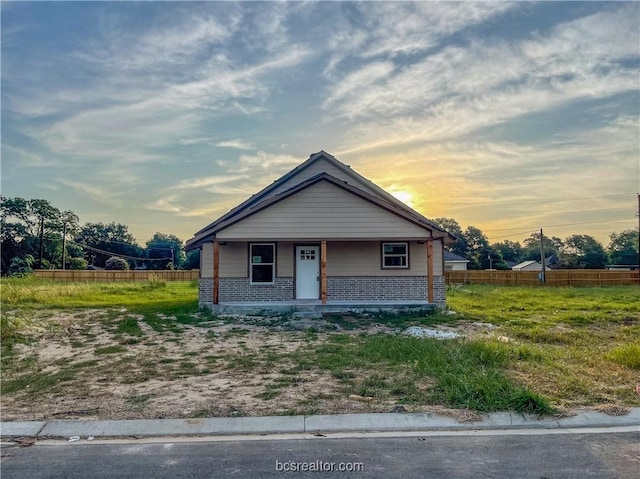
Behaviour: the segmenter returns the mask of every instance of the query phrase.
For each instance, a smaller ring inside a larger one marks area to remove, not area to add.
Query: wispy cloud
[[[178,195],[172,195],[157,199],[144,205],[145,209],[155,210],[164,212],[173,213],[179,213],[185,211],[186,209],[185,207],[177,203]]]
[[[92,199],[98,202],[114,207],[119,207],[121,204],[121,200],[118,195],[112,191],[108,191],[102,188],[92,184],[61,178],[56,179],[56,181],[61,184],[74,189]]]
[[[237,173],[254,173],[258,177],[266,172],[274,175],[278,175],[286,172],[287,170],[300,163],[300,158],[285,154],[271,153],[263,151],[259,151],[254,155],[248,155],[244,154],[239,157],[238,161],[233,161],[219,160],[218,164],[228,170]]]
[[[197,189],[217,185],[234,182],[245,179],[247,177],[243,175],[227,175],[225,176],[214,176],[204,177],[182,180],[176,185],[169,189]]]
[[[382,82],[374,83],[350,90],[349,95],[336,96],[344,90],[339,83],[327,98],[342,98],[332,102],[332,113],[358,121],[349,132],[344,152],[362,148],[367,149],[415,141],[438,141],[463,135],[481,127],[496,124],[529,112],[545,110],[579,98],[601,98],[638,88],[637,68],[625,64],[624,60],[638,57],[638,36],[635,28],[636,18],[628,8],[621,8],[611,12],[606,11],[559,25],[544,37],[536,35],[522,42],[472,42],[467,47],[449,46],[391,75]],[[584,31],[598,31],[594,38],[585,39]],[[621,30],[632,34],[619,36]]]
[[[242,150],[254,150],[255,148],[251,143],[241,139],[238,138],[230,140],[220,141],[212,145],[220,148],[221,147],[234,148]]]

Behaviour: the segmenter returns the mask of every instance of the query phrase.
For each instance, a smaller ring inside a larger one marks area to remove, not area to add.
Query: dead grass
[[[287,327],[287,317],[216,318],[185,303],[176,307],[139,304],[109,308],[85,306],[81,309],[35,309],[2,311],[26,319],[19,335],[2,345],[2,420],[29,420],[75,418],[129,419],[142,418],[314,414],[322,413],[389,412],[402,403],[409,412],[444,412],[463,422],[477,420],[476,410],[495,406],[449,398],[443,389],[436,398],[433,393],[443,386],[441,372],[451,372],[446,362],[474,358],[466,367],[469,372],[494,367],[493,377],[497,382],[486,386],[484,377],[468,376],[463,369],[450,381],[462,384],[461,394],[473,397],[481,388],[499,384],[507,388],[517,386],[549,400],[556,410],[569,414],[572,408],[597,407],[610,414],[621,414],[630,407],[640,405],[640,396],[634,391],[638,381],[635,360],[640,329],[640,313],[626,302],[640,299],[633,291],[612,289],[603,309],[590,299],[566,310],[567,291],[553,299],[554,289],[538,304],[519,291],[515,298],[524,298],[524,311],[507,288],[463,288],[471,292],[453,291],[448,298],[457,315],[401,319],[389,317],[330,317],[320,330],[296,331]],[[433,365],[444,344],[435,342],[433,351],[416,355],[412,348],[425,347],[425,341],[393,337],[394,329],[412,324],[437,325],[463,333],[468,339],[454,343],[448,354],[467,354],[446,360],[441,370]],[[524,408],[535,396],[525,394],[519,397]],[[586,297],[580,291],[577,301]],[[457,404],[456,410],[444,404]]]

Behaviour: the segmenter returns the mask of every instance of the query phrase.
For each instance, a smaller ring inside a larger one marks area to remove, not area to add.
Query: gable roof
[[[422,215],[406,205],[393,196],[328,153],[321,150],[320,152],[313,154],[305,161],[266,187],[197,232],[186,244],[186,249],[192,249],[197,247],[209,237],[213,237],[216,232],[301,190],[321,180],[329,181],[338,186],[402,217],[434,233],[433,237],[441,237],[448,241],[452,241],[456,238]],[[324,159],[358,183],[366,185],[375,195],[361,189],[326,173],[321,173],[311,178],[301,182],[282,192],[276,194],[274,192],[292,178],[321,159]]]
[[[530,261],[525,261],[518,264],[512,267],[512,269],[523,269],[527,267],[535,265],[538,266],[542,267],[541,263],[535,260],[528,260]]]
[[[450,261],[465,262],[467,263],[471,261],[467,259],[466,258],[461,256],[445,250],[444,255],[444,261]]]

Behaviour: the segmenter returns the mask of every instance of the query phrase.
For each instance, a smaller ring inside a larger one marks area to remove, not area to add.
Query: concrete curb
[[[0,437],[68,438],[73,436],[102,438],[109,437],[151,437],[208,435],[212,436],[298,433],[380,432],[399,431],[538,429],[573,429],[580,428],[637,426],[640,433],[640,408],[632,408],[629,414],[624,416],[610,416],[594,411],[582,411],[571,417],[555,419],[506,412],[485,415],[481,421],[461,423],[450,417],[424,413],[395,413],[349,414],[306,416],[286,416],[141,420],[113,420],[103,421],[69,420],[21,422],[0,422]]]

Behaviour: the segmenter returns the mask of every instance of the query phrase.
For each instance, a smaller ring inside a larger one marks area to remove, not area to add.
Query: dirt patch
[[[1,401],[3,420],[32,420],[78,418],[116,419],[324,413],[387,411],[388,403],[363,404],[348,399],[343,383],[326,372],[307,369],[296,371],[296,365],[285,357],[314,343],[324,343],[327,332],[291,330],[281,318],[238,317],[200,323],[180,324],[171,316],[157,315],[166,327],[160,328],[156,321],[122,310],[89,310],[78,312],[49,314],[38,319],[43,326],[28,344],[16,344],[13,348],[10,365],[3,373],[3,382],[28,377],[24,387],[11,394],[11,400]],[[344,331],[349,334],[392,332],[391,328],[374,324],[367,328]],[[128,333],[121,330],[124,321],[131,329]],[[55,377],[63,377],[63,381],[48,381]]]

